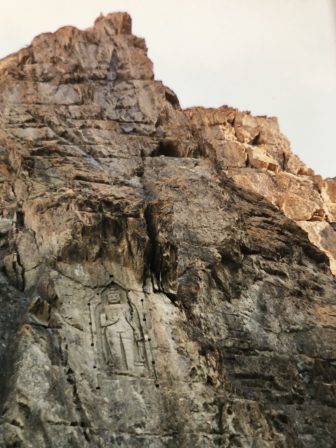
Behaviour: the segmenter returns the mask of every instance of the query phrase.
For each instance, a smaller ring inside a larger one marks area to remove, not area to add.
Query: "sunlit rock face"
[[[155,79],[144,41],[131,34],[131,18],[122,12],[98,18],[93,27],[84,31],[69,27],[36,37],[28,47],[0,62],[0,232],[2,269],[0,278],[2,314],[0,329],[0,448],[137,447],[335,447],[336,311],[335,280],[329,268],[335,254],[336,181],[320,179],[294,156],[274,119],[253,116],[230,108],[181,110],[176,94]]]
[[[289,142],[280,132],[276,118],[252,116],[249,112],[243,112],[227,107],[219,109],[213,109],[193,108],[186,111],[186,115],[190,118],[199,133],[216,154],[216,159],[227,176],[233,179],[236,185],[259,194],[276,206],[289,218],[297,222],[308,234],[310,241],[328,255],[332,271],[336,274],[336,235],[332,223],[336,221],[336,181],[332,179],[324,180],[301,162],[299,158],[291,152]]]

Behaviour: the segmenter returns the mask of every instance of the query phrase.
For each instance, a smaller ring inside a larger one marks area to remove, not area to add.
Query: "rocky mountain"
[[[132,35],[130,17],[123,12],[99,17],[92,28],[82,31],[69,26],[34,38],[32,44],[0,62],[0,246],[1,250],[0,385],[0,447],[49,448],[162,447],[248,447],[261,448],[334,447],[336,443],[336,283],[331,268],[336,272],[336,179],[323,180],[291,153],[289,143],[280,132],[275,118],[259,117],[230,108],[181,110],[176,94],[155,79],[144,40]]]

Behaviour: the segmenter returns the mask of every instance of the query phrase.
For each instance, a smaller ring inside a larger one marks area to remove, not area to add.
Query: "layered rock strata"
[[[335,446],[336,308],[335,283],[327,256],[334,257],[335,181],[318,178],[293,155],[275,120],[253,116],[229,108],[181,110],[176,94],[155,79],[144,41],[132,35],[130,16],[120,13],[98,18],[93,28],[83,31],[70,27],[36,37],[30,46],[0,62],[1,244],[2,273],[0,277],[2,316],[0,329],[1,393],[0,446],[32,448],[101,447],[331,447]]]
[[[216,155],[216,160],[220,167],[237,185],[261,195],[280,209],[289,218],[296,221],[307,233],[312,243],[318,247],[328,255],[332,271],[336,274],[336,236],[334,224],[336,220],[336,179],[324,179],[309,168],[295,155],[291,151],[289,143],[279,130],[277,119],[273,117],[260,116],[254,117],[248,112],[241,112],[232,108],[224,107],[220,109],[212,109],[194,108],[187,110],[186,114],[200,134]]]

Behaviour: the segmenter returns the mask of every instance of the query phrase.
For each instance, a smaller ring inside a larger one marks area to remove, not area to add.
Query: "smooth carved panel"
[[[127,296],[127,292],[116,286],[113,287],[103,292],[100,298],[93,300],[90,305],[91,313],[92,332],[97,358],[97,362],[100,372],[109,375],[127,375],[143,377],[153,376],[153,354],[150,345],[150,339],[147,328],[142,325],[141,321],[146,320],[144,312],[140,315],[138,308]]]

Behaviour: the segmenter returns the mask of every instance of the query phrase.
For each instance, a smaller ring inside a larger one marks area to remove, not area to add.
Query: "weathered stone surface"
[[[308,234],[311,241],[323,250],[327,243],[324,236],[325,232],[320,233],[318,222],[323,221],[329,229],[327,234],[333,234],[334,230],[331,223],[336,221],[336,181],[332,179],[323,180],[320,176],[316,176],[313,170],[304,165],[297,156],[291,153],[288,140],[280,132],[276,118],[260,117],[254,117],[248,112],[241,112],[226,106],[219,111],[199,108],[186,110],[186,113],[197,129],[200,136],[208,142],[216,153],[217,159],[225,173],[234,180],[237,185],[260,194],[282,210],[286,216],[296,221]],[[330,260],[331,266],[335,274],[336,253],[334,246],[325,251]]]
[[[130,16],[120,13],[98,18],[93,28],[83,31],[70,27],[36,37],[32,45],[0,62],[0,243],[2,270],[0,277],[2,314],[0,330],[0,407],[0,446],[5,448],[132,447],[335,447],[336,299],[334,278],[328,267],[336,252],[332,222],[335,203],[334,181],[317,178],[291,152],[274,119],[257,117],[226,107],[217,110],[197,108],[182,111],[174,92],[155,80],[144,41],[132,35]]]

